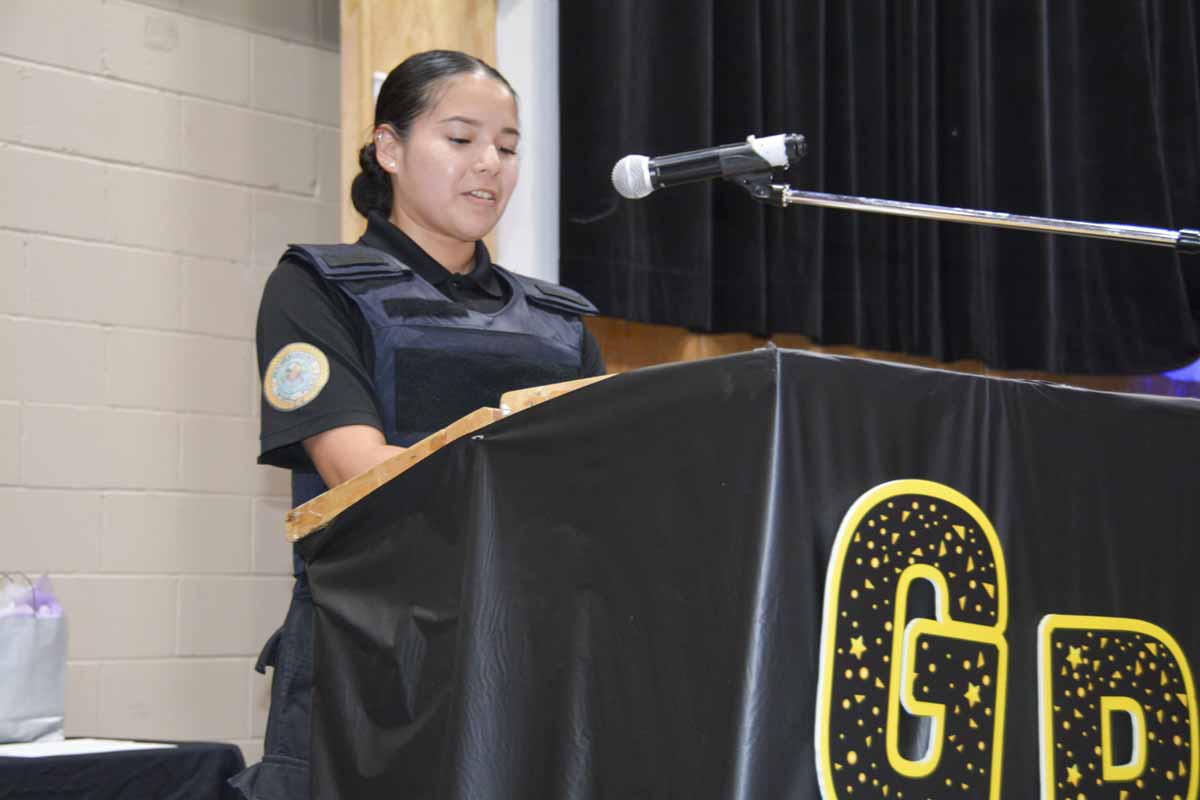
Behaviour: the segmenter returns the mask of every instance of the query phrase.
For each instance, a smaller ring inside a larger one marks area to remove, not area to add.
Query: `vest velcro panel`
[[[285,256],[293,255],[311,263],[327,278],[335,281],[373,277],[411,277],[412,270],[393,257],[381,251],[359,245],[299,245],[291,244]]]
[[[595,315],[599,310],[584,296],[568,288],[505,270],[505,274],[521,283],[526,292],[528,302],[544,308],[572,315]]]

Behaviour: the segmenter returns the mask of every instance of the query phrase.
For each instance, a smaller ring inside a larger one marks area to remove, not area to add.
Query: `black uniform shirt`
[[[329,361],[329,381],[307,404],[283,412],[262,399],[259,464],[312,471],[313,467],[301,444],[304,439],[335,427],[365,423],[381,430],[383,417],[373,385],[374,349],[371,331],[357,306],[339,289],[322,279],[302,261],[285,257],[274,270],[265,285],[257,322],[257,351],[260,379],[274,356],[293,343],[305,343],[319,349]],[[450,299],[476,312],[495,313],[509,301],[510,290],[493,269],[486,246],[477,242],[474,268],[462,276],[445,269],[386,218],[373,214],[359,243],[391,254]],[[603,374],[606,368],[593,336],[584,327],[580,378]]]

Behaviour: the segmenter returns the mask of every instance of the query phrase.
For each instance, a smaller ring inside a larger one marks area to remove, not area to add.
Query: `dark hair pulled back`
[[[515,102],[517,94],[500,72],[479,58],[459,51],[431,50],[412,55],[392,70],[381,86],[375,107],[374,128],[386,124],[391,126],[402,140],[406,139],[415,120],[436,102],[438,91],[446,80],[461,74],[481,73],[499,82],[511,92]],[[359,155],[360,172],[351,183],[351,200],[356,210],[365,217],[372,212],[390,216],[393,201],[390,177],[377,161],[374,141],[361,148]]]

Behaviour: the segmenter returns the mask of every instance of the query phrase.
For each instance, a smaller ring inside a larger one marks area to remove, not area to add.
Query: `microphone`
[[[716,178],[730,178],[788,167],[791,160],[803,157],[807,149],[804,137],[798,134],[780,134],[762,138],[748,136],[746,142],[651,158],[641,155],[627,155],[616,163],[612,172],[612,184],[619,194],[630,199],[641,198],[660,188]]]

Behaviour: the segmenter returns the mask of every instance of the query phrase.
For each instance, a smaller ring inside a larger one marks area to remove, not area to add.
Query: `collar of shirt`
[[[422,278],[445,294],[448,286],[478,291],[490,297],[503,300],[505,294],[493,269],[487,249],[482,241],[477,241],[475,247],[474,265],[471,271],[465,274],[456,274],[449,271],[424,251],[419,245],[382,215],[371,213],[368,218],[367,228],[358,243],[386,252],[408,266]]]

